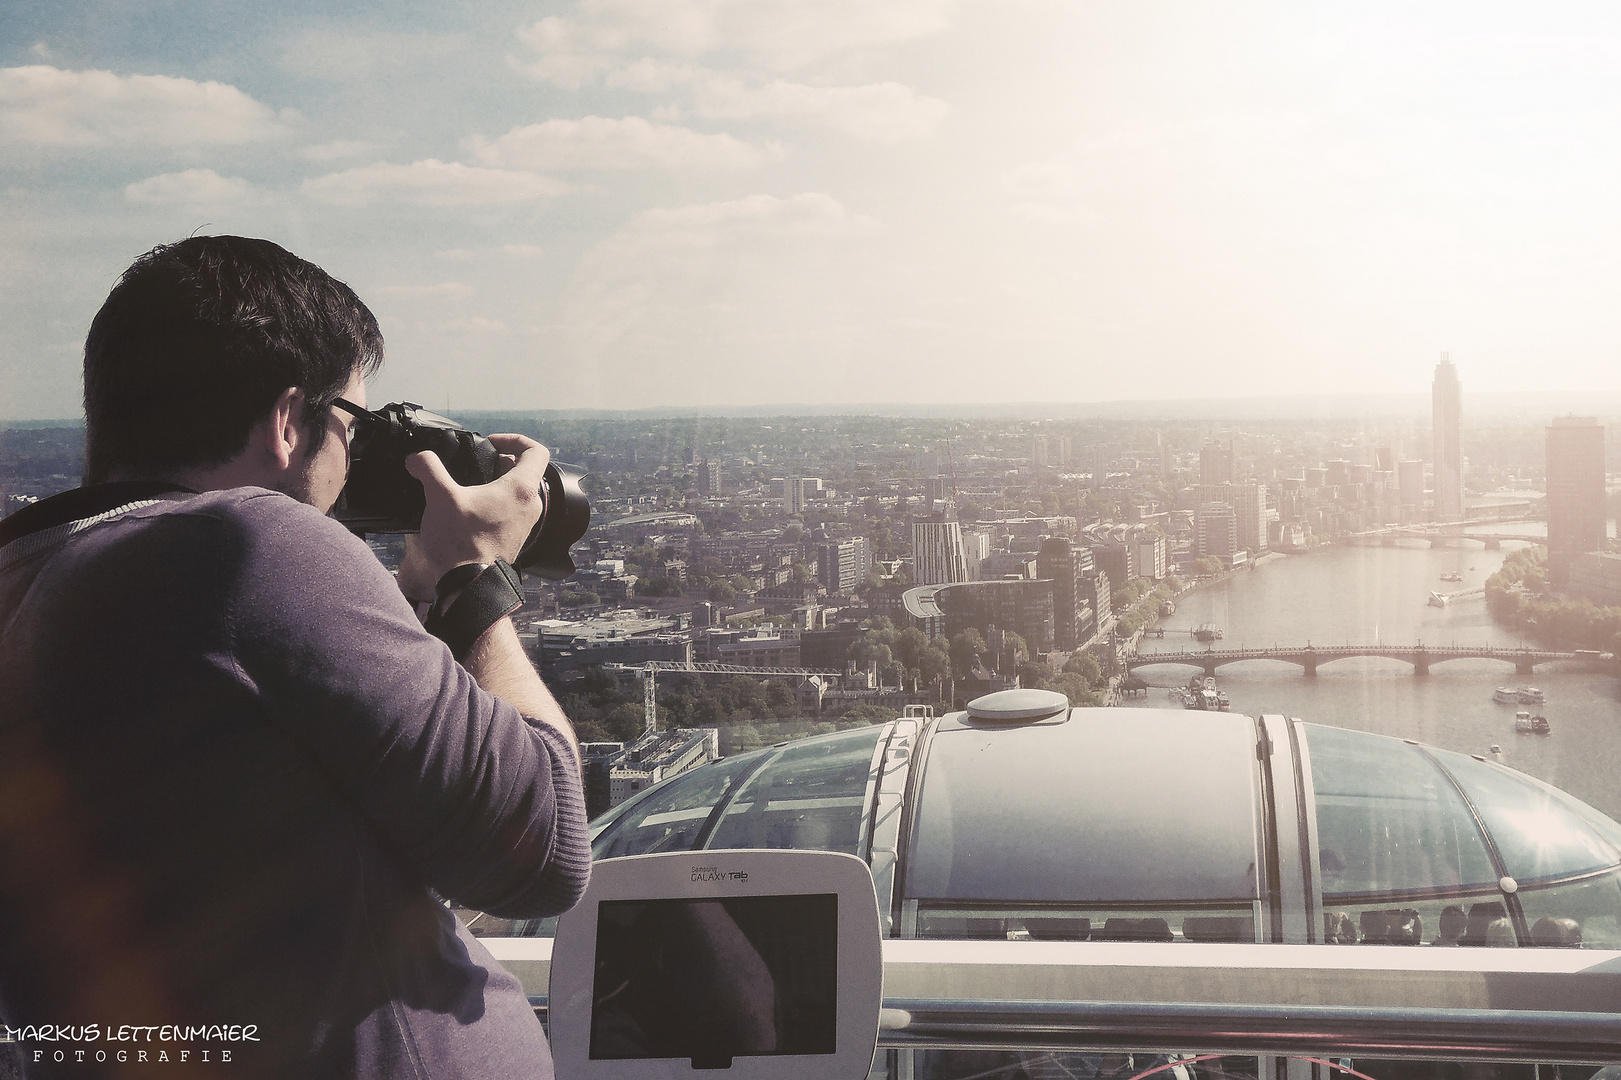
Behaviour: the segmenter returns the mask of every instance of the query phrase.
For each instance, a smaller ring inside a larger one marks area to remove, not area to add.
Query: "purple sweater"
[[[425,633],[392,579],[361,541],[315,510],[279,493],[249,488],[200,494],[168,493],[99,521],[57,525],[0,547],[0,1014],[9,1025],[97,1026],[95,1040],[22,1041],[29,1075],[87,1076],[135,1070],[142,1050],[154,1075],[296,1076],[551,1077],[550,1051],[521,987],[447,911],[435,894],[505,917],[537,917],[566,911],[583,891],[590,867],[578,763],[564,738],[479,688],[442,643]],[[255,1025],[257,1041],[117,1041],[110,1036],[124,1025]]]

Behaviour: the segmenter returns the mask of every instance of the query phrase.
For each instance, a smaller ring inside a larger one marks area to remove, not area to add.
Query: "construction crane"
[[[843,672],[829,670],[798,668],[756,667],[703,662],[647,661],[640,665],[602,664],[605,671],[634,673],[643,684],[645,731],[656,730],[656,678],[659,673],[680,673],[718,675],[741,675],[753,677],[798,678],[838,678]]]

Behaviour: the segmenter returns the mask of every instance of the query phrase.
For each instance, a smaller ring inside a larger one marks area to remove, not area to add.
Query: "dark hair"
[[[86,483],[103,481],[114,468],[145,474],[224,463],[243,450],[251,430],[285,389],[296,386],[306,392],[305,416],[317,449],[327,435],[326,412],[357,370],[370,376],[382,361],[382,337],[374,317],[348,286],[270,241],[232,236],[193,237],[155,248],[138,258],[121,277],[93,321],[85,342]]]

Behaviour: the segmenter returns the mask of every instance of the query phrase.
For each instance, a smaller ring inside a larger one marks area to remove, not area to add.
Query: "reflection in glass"
[[[1464,788],[1480,814],[1508,872],[1523,886],[1533,881],[1567,877],[1621,864],[1621,851],[1602,837],[1591,824],[1543,787],[1504,768],[1455,752],[1434,750],[1435,755]]]
[[[599,904],[589,1053],[592,1059],[678,1058],[690,1060],[696,1068],[729,1068],[736,1056],[833,1054],[836,1046],[838,898],[834,893],[713,899],[664,899],[604,901]]]
[[[1181,941],[1227,943],[1256,941],[1256,919],[1252,908],[1119,908],[1097,907],[1029,908],[974,908],[933,905],[918,908],[916,937],[950,939],[1057,941]]]
[[[689,772],[650,792],[619,819],[598,835],[593,845],[593,859],[601,859],[690,848],[696,841],[713,808],[729,791],[736,778],[761,758],[763,751],[739,756]]]
[[[1550,947],[1583,947],[1603,949],[1621,949],[1621,928],[1618,924],[1618,916],[1621,912],[1621,873],[1611,872],[1577,881],[1541,888],[1520,890],[1519,897],[1534,944]]]
[[[1446,776],[1415,746],[1385,737],[1307,724],[1317,816],[1319,871],[1325,905],[1358,896],[1460,892],[1470,888],[1495,891],[1498,878],[1473,815]]]
[[[908,852],[906,894],[923,900],[1181,908],[1198,905],[1247,903],[1259,897],[1255,778],[1256,734],[1250,718],[1225,714],[1155,714],[1152,739],[1137,724],[1118,722],[1107,712],[1049,726],[1040,724],[997,730],[942,725],[931,740],[916,809],[916,827]]]
[[[727,807],[707,847],[714,848],[756,848],[825,850],[856,854],[873,752],[883,728],[876,726],[790,745],[748,780]]]

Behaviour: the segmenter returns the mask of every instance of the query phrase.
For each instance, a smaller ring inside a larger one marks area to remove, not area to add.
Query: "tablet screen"
[[[695,1068],[728,1068],[736,1056],[832,1054],[836,1052],[838,931],[838,895],[833,893],[710,899],[605,900],[599,904],[589,1052],[590,1059],[689,1058]]]

